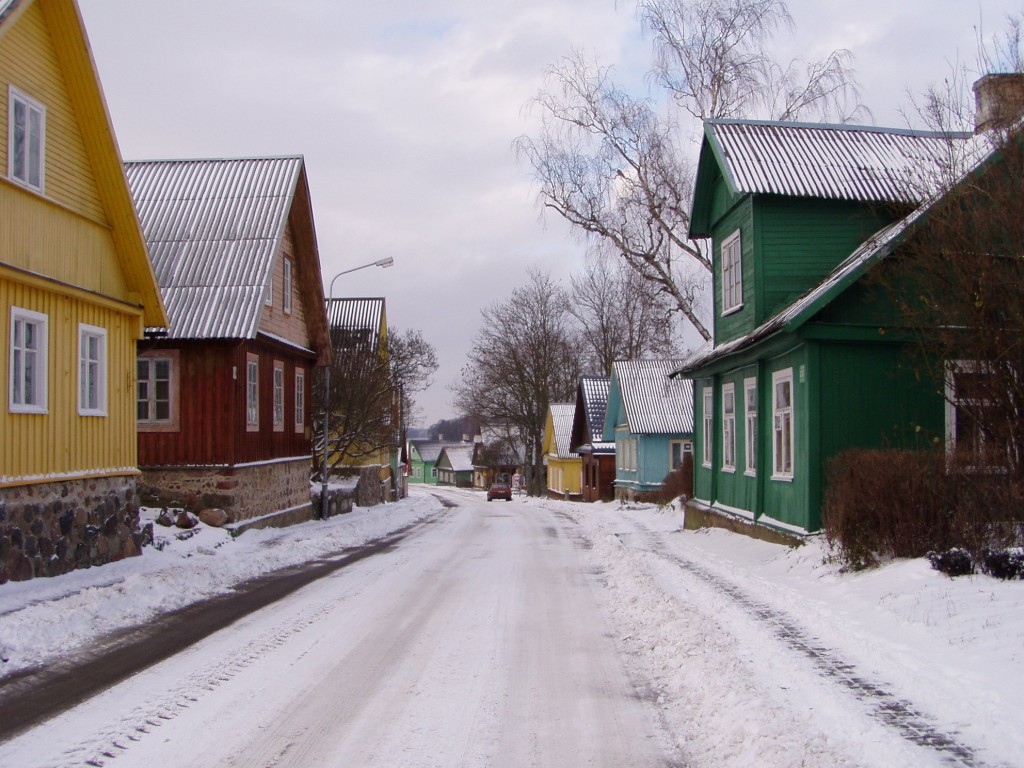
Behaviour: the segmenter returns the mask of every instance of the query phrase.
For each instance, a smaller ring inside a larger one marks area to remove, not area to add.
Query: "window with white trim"
[[[712,467],[713,427],[713,389],[709,386],[703,387],[703,408],[702,413],[703,427],[702,436],[703,440],[702,451],[702,465],[707,468]]]
[[[285,258],[283,262],[283,311],[286,313],[291,313],[292,309],[293,269],[292,259]]]
[[[990,468],[1005,464],[1005,457],[1000,457],[986,438],[984,426],[993,421],[987,412],[993,407],[986,389],[988,385],[986,379],[989,374],[986,366],[973,361],[958,361],[947,361],[945,375],[945,425],[947,454],[950,458],[957,457],[973,468]]]
[[[743,301],[742,278],[742,260],[740,230],[737,231],[724,240],[721,247],[722,315],[742,308]]]
[[[79,363],[78,414],[85,416],[107,416],[107,331],[102,328],[85,324],[79,324]]]
[[[273,429],[276,431],[283,431],[284,427],[284,388],[284,366],[283,362],[275,360],[273,363]]]
[[[305,425],[305,371],[301,368],[297,368],[295,372],[295,419],[294,424],[296,432],[303,432]]]
[[[757,463],[757,382],[756,377],[744,379],[745,435],[745,475],[756,475]]]
[[[692,442],[688,440],[675,440],[670,442],[670,469],[675,470],[681,466],[686,455],[692,454],[693,450]]]
[[[438,474],[438,470],[436,466],[431,468],[431,477],[433,478],[437,478]]]
[[[259,371],[258,356],[248,353],[246,369],[246,415],[247,431],[257,431],[259,427]]]
[[[9,389],[8,408],[11,413],[47,413],[47,403],[48,320],[47,315],[30,310],[11,306],[9,351]]]
[[[140,426],[173,424],[174,419],[174,357],[140,356],[137,361],[137,421]]]
[[[631,448],[630,452],[631,462],[631,470],[635,472],[637,470],[638,462],[638,439],[634,437],[631,441]]]
[[[729,472],[735,472],[736,439],[735,420],[735,384],[730,382],[722,385],[722,429],[723,447],[722,471]]]
[[[10,179],[41,193],[44,191],[45,169],[45,106],[14,87],[9,86],[9,108],[8,175]]]
[[[773,479],[790,480],[794,477],[794,417],[793,394],[793,369],[789,369],[773,372]]]

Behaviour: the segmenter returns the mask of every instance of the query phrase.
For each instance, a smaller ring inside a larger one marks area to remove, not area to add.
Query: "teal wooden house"
[[[682,463],[684,455],[692,450],[693,430],[693,394],[691,382],[682,378],[670,378],[670,374],[681,366],[681,360],[640,360],[636,361],[618,361],[613,364],[602,438],[614,436],[616,461],[614,486],[615,498],[630,500],[643,493],[658,491],[666,475]]]
[[[916,374],[907,335],[895,328],[893,308],[883,289],[863,277],[873,264],[893,250],[920,212],[915,177],[953,142],[966,141],[968,136],[863,127],[724,120],[706,122],[693,199],[690,237],[712,239],[714,346],[697,355],[676,373],[694,381],[695,443],[694,503],[798,534],[819,530],[827,460],[848,447],[915,447],[923,434],[943,434],[946,404],[934,383]]]

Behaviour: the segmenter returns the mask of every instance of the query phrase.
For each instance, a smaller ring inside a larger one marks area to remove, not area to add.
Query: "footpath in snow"
[[[579,504],[517,497],[503,512],[525,505],[544,511],[579,538],[600,585],[599,598],[638,692],[656,705],[663,726],[678,740],[693,766],[878,766],[907,765],[1024,766],[1024,582],[1003,582],[980,576],[950,580],[921,561],[901,561],[861,574],[842,574],[828,560],[820,538],[794,549],[717,530],[683,531],[681,511],[647,505]],[[282,530],[251,531],[234,540],[224,531],[203,527],[183,541],[173,537],[177,530],[157,529],[162,549],[150,548],[141,557],[56,578],[0,586],[0,678],[59,657],[71,657],[103,635],[231,590],[239,582],[367,543],[445,510],[435,493],[457,504],[469,491],[415,489],[411,499]]]

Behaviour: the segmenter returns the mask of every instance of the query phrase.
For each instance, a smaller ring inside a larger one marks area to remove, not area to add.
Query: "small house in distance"
[[[603,432],[611,377],[601,376],[582,376],[579,381],[570,440],[570,449],[582,457],[582,497],[585,502],[614,500],[615,460],[615,441],[605,441]]]
[[[442,448],[436,465],[437,471],[437,484],[470,488],[473,484],[473,456],[475,447],[475,443],[463,443],[456,445],[447,445]]]
[[[680,367],[681,360],[615,361],[610,381],[608,404],[604,425],[604,435],[614,435],[616,463],[615,498],[631,500],[639,495],[659,491],[667,474],[683,464],[685,455],[693,451],[693,383],[683,379],[673,379],[668,375]]]
[[[315,367],[329,363],[330,351],[313,214],[303,158],[296,156],[220,160],[168,160],[126,163],[126,171],[169,317],[168,333],[139,344],[137,403],[139,453],[145,491],[157,500],[177,501],[197,510],[222,508],[232,523],[256,519],[271,525],[312,518],[309,478],[312,451],[311,386]]]
[[[570,500],[579,500],[582,496],[582,460],[578,454],[570,450],[570,437],[575,407],[573,403],[559,403],[549,405],[547,421],[543,443],[544,461],[547,467],[547,490],[549,498],[560,498]]]

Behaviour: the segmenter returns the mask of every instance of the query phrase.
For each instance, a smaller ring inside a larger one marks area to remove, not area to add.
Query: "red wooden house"
[[[277,158],[135,162],[126,164],[127,175],[169,318],[167,333],[140,344],[137,377],[137,408],[142,489],[162,501],[178,500],[193,509],[223,508],[233,522],[260,517],[279,523],[311,518],[309,474],[312,449],[311,388],[314,367],[329,362],[330,351],[316,237],[303,158],[295,156]]]
[[[615,442],[604,440],[603,429],[609,394],[610,377],[592,376],[582,376],[578,384],[575,411],[570,438],[570,449],[582,456],[583,466],[582,499],[589,502],[598,501],[609,501],[614,499],[615,459]]]

